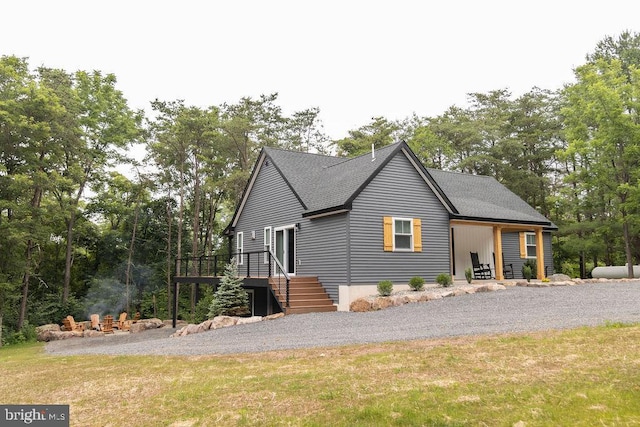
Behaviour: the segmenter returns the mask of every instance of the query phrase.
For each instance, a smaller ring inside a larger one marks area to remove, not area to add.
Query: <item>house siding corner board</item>
[[[242,232],[244,237],[244,253],[264,250],[264,227],[273,227],[273,228],[292,225],[300,222],[303,209],[300,203],[277,170],[273,165],[268,164],[263,166],[247,199],[245,207],[236,224],[235,233]],[[258,258],[251,260],[251,274],[267,276],[268,265],[264,264],[261,256],[258,264]],[[252,237],[255,231],[255,239]],[[239,272],[243,274],[247,272]]]
[[[351,255],[351,285],[364,284],[376,284],[382,280],[390,280],[398,284],[406,284],[412,276],[420,276],[429,282],[433,282],[439,273],[450,273],[449,250],[449,221],[447,212],[440,202],[405,156],[399,152],[353,201],[350,221]],[[383,251],[383,217],[417,218],[421,220],[422,252]]]

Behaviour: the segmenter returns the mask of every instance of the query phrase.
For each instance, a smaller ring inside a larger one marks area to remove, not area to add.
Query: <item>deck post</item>
[[[173,304],[173,309],[172,326],[175,330],[177,323],[177,315],[178,299],[178,295],[179,285],[176,281],[173,284],[173,297],[174,295]]]
[[[536,228],[535,232],[536,234],[536,256],[537,278],[542,280],[545,276],[544,257],[544,241],[543,237],[542,228]]]
[[[290,306],[290,299],[289,295],[290,285],[290,280],[287,276],[286,281],[286,307],[289,308]]]
[[[504,271],[502,251],[502,227],[498,226],[494,226],[493,229],[494,251],[494,256],[495,280],[504,280]]]

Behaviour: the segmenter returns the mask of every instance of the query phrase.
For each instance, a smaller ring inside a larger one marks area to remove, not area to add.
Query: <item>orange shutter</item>
[[[422,252],[421,226],[421,219],[415,218],[413,220],[413,234],[414,248],[414,252]]]
[[[526,258],[527,256],[526,241],[526,237],[525,232],[521,232],[519,233],[520,251],[520,258]]]
[[[393,232],[392,217],[383,217],[383,243],[384,251],[393,251]]]

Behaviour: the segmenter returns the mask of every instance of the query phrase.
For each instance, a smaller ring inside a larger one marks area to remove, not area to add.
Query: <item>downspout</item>
[[[351,212],[349,211],[345,214],[347,215],[346,220],[346,271],[347,269],[346,279],[347,285],[350,290],[351,282],[351,274],[352,276],[351,267],[351,253],[350,222]]]

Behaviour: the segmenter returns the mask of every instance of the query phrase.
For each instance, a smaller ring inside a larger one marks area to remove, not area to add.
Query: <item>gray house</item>
[[[481,263],[490,265],[492,278],[503,279],[507,264],[516,277],[521,277],[521,267],[528,259],[535,260],[539,279],[552,270],[551,235],[555,225],[493,178],[430,169],[423,166],[406,143],[400,142],[360,157],[344,158],[266,148],[260,154],[241,200],[227,230],[241,273],[254,278],[270,277],[268,286],[253,284],[253,301],[255,312],[271,312],[279,304],[287,312],[323,310],[348,310],[350,303],[361,296],[375,294],[377,282],[390,279],[398,288],[407,284],[411,277],[420,276],[432,283],[439,273],[449,273],[456,279],[464,279],[464,270],[472,266],[471,252],[477,253]],[[283,278],[290,284],[285,303],[282,288]],[[311,296],[318,290],[321,295]]]

